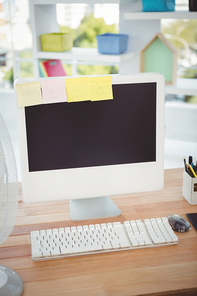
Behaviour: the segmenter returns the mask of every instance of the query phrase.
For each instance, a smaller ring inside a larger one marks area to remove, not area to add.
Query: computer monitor
[[[164,77],[159,74],[149,74],[127,75],[112,75],[113,100],[74,102],[70,103],[66,102],[46,104],[24,107],[17,107],[20,155],[21,159],[21,171],[23,198],[25,202],[36,202],[66,199],[70,200],[70,212],[72,220],[84,220],[117,216],[122,213],[110,198],[111,195],[124,194],[136,192],[153,191],[162,189],[164,180],[163,150],[164,118]],[[38,79],[18,79],[14,85],[38,81],[55,78],[40,78]],[[68,76],[61,79],[69,79]]]

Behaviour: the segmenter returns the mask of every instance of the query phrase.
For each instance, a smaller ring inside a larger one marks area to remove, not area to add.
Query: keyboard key
[[[125,240],[121,240],[120,242],[120,246],[123,248],[125,248],[126,246],[126,248],[131,246],[129,242]]]
[[[38,258],[42,257],[42,252],[38,249],[33,249],[32,254],[33,257]]]
[[[102,223],[101,226],[102,229],[106,229],[107,225],[106,227],[106,223]]]
[[[112,223],[107,223],[107,227],[110,228],[112,228]]]
[[[113,222],[113,227],[117,228],[115,227],[121,227],[121,223],[119,222]]]
[[[44,230],[40,230],[40,235],[44,236],[45,234],[46,236],[46,231]]]
[[[151,245],[152,243],[150,239],[147,235],[143,233],[142,236],[143,242],[144,240],[145,245]]]
[[[104,250],[108,250],[112,249],[112,246],[110,242],[105,242],[102,246]]]
[[[137,220],[136,223],[140,233],[143,234],[141,233],[145,233],[145,229],[144,224],[140,221],[142,220]]]
[[[36,237],[39,236],[40,232],[39,234],[39,231],[32,231],[31,234],[32,237]]]
[[[111,244],[113,249],[120,248],[120,244],[116,241],[111,241]]]
[[[50,250],[48,249],[44,249],[43,252],[43,256],[50,256],[51,254]]]
[[[139,245],[137,240],[136,240],[135,236],[131,235],[130,234],[129,238],[132,245],[133,246],[135,247]]]
[[[56,228],[57,229],[52,229],[52,233],[55,234],[59,233],[58,232],[58,229]]]

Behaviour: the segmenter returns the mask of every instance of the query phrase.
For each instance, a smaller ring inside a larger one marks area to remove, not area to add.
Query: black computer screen
[[[29,172],[37,171],[63,169],[125,164],[156,161],[156,83],[113,84],[113,100],[77,102],[69,103],[57,103],[47,104],[25,107],[25,111]]]

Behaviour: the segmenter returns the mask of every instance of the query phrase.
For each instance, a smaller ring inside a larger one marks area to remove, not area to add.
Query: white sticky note
[[[42,90],[43,102],[44,104],[62,102],[67,102],[67,97],[65,85],[65,80],[63,79],[51,79],[47,80],[41,80],[41,86]]]

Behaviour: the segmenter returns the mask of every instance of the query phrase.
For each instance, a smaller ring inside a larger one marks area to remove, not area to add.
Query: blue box
[[[174,11],[175,9],[175,0],[142,0],[143,10],[143,12],[159,12],[170,11]]]
[[[128,38],[129,36],[125,34],[121,34],[105,33],[106,34],[97,35],[98,52],[104,54],[118,54],[122,53],[126,51],[128,46]]]

